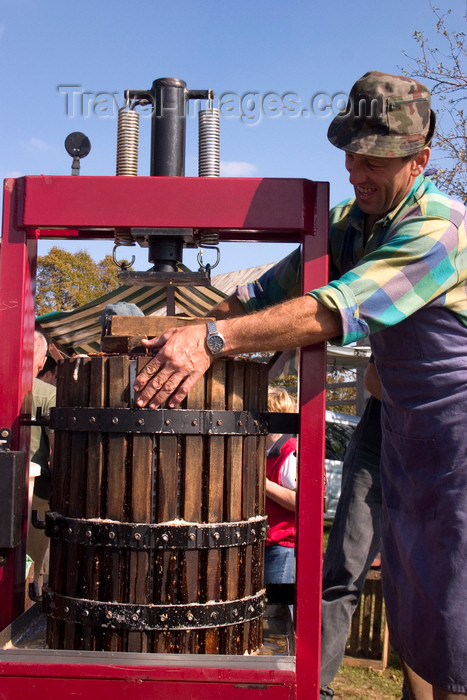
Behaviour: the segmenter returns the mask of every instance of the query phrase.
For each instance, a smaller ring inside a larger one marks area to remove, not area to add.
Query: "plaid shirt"
[[[352,198],[331,209],[330,218],[330,243],[329,284],[308,293],[330,309],[341,314],[343,336],[332,341],[346,345],[399,322],[431,302],[448,309],[467,327],[467,235],[466,212],[464,205],[442,194],[429,179],[419,176],[403,202],[375,224],[365,245],[363,231],[364,215]],[[268,271],[257,282],[237,288],[237,295],[247,311],[257,310],[300,294],[300,253],[299,248]]]

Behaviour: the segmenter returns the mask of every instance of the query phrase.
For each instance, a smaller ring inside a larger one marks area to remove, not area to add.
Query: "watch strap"
[[[207,329],[208,335],[217,334],[218,334],[217,325],[215,320],[211,320],[207,322]]]

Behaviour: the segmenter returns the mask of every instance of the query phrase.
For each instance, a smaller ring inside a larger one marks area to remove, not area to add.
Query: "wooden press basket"
[[[267,524],[264,516],[265,490],[265,427],[261,412],[267,411],[267,373],[265,365],[247,360],[224,359],[215,361],[206,375],[194,387],[180,409],[137,409],[132,388],[135,376],[150,359],[143,355],[103,353],[95,356],[71,358],[60,363],[58,371],[52,494],[46,532],[51,538],[49,587],[43,595],[48,620],[47,641],[50,648],[143,652],[244,654],[259,649],[262,638],[262,615],[265,605],[263,585],[263,550]]]

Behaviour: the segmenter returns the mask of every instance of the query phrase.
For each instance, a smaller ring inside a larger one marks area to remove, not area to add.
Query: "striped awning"
[[[79,308],[65,312],[54,312],[37,317],[36,321],[41,327],[58,349],[69,355],[99,351],[101,332],[99,320],[101,313],[107,305],[122,301],[136,304],[145,315],[166,315],[167,299],[167,288],[156,288],[149,286],[123,286]],[[192,316],[204,316],[219,302],[234,291],[236,286],[256,279],[274,264],[273,263],[224,274],[212,278],[210,286],[183,286],[175,288],[175,312]],[[327,349],[328,368],[332,367],[353,368],[366,366],[371,352],[369,346],[339,347],[328,344]],[[299,356],[298,351],[284,351],[277,367],[277,374],[298,374]],[[184,265],[180,265],[180,270],[189,271]]]
[[[145,315],[165,315],[167,303],[167,288],[155,288],[151,286],[128,286],[124,285],[111,292],[74,310],[63,312],[53,312],[37,317],[36,321],[58,349],[69,355],[95,352],[99,351],[101,332],[99,319],[102,312],[107,305],[119,302],[135,303]],[[204,316],[227,295],[213,286],[187,286],[175,288],[175,297],[176,313],[182,313],[191,316]]]

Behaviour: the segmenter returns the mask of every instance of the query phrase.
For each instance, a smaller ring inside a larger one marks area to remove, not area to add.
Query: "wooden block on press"
[[[104,336],[101,344],[102,352],[107,353],[129,354],[130,353],[145,353],[146,350],[141,343],[141,339],[148,337],[144,335],[140,335],[138,336]]]
[[[177,316],[173,317],[145,316],[118,316],[116,315],[111,317],[111,329],[110,336],[139,337],[155,337],[161,334],[170,328],[199,324],[204,324],[209,320],[214,320],[206,317],[189,317]]]

